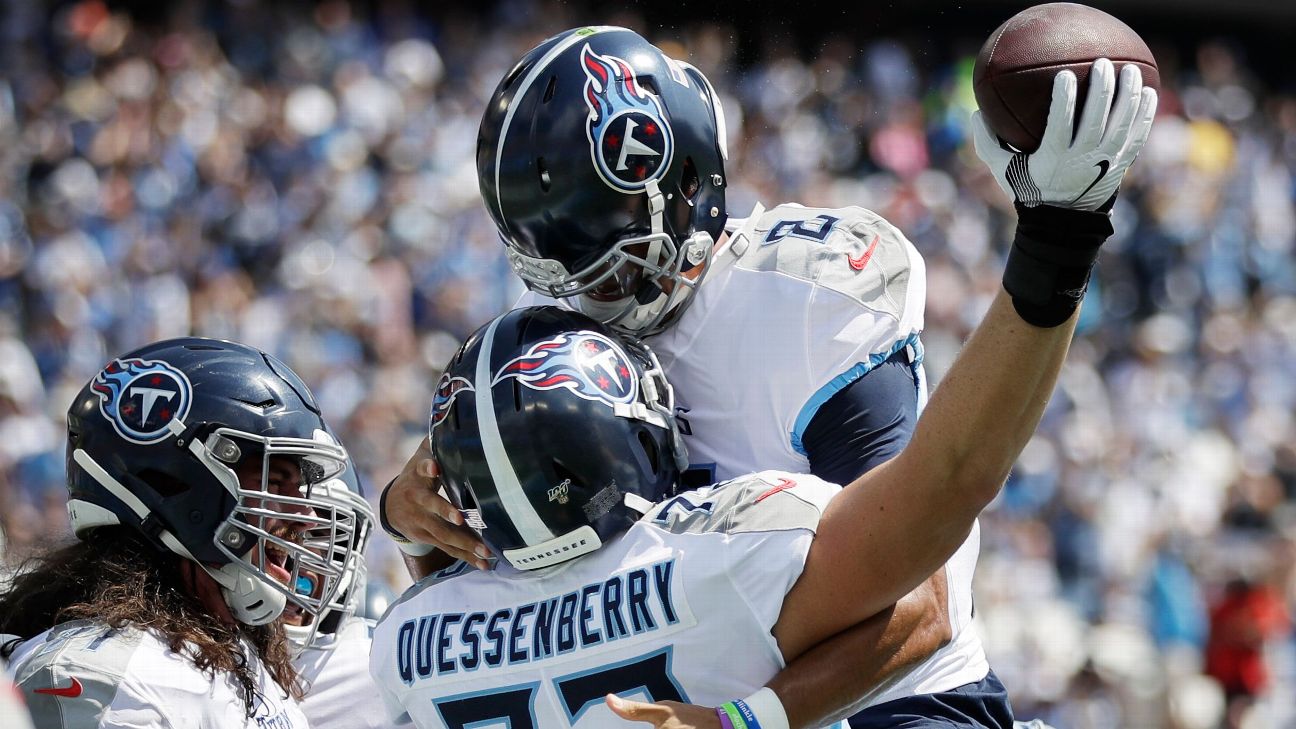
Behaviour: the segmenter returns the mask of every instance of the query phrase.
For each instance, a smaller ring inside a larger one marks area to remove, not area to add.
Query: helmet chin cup
[[[283,612],[286,606],[286,596],[237,564],[227,564],[219,568],[205,567],[206,571],[221,585],[221,594],[232,615],[238,622],[253,626],[265,625],[277,619]]]

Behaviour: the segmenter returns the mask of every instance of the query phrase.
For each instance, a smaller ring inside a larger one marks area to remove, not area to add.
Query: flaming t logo
[[[112,424],[120,436],[134,443],[147,444],[158,442],[169,434],[167,426],[174,419],[182,420],[187,416],[192,398],[192,387],[185,374],[164,361],[154,361],[139,359],[119,359],[113,361],[94,378],[91,388],[100,398],[100,411]]]
[[[492,386],[508,378],[516,378],[525,386],[539,390],[568,389],[581,398],[603,402],[612,405],[633,403],[637,400],[639,384],[633,367],[620,348],[602,335],[589,331],[582,331],[569,334],[562,334],[531,347],[526,354],[505,364],[493,379]]]
[[[587,132],[594,164],[600,176],[609,186],[626,193],[635,193],[643,190],[647,181],[661,178],[670,167],[673,151],[673,135],[658,96],[643,87],[629,64],[624,59],[597,54],[587,42],[581,52],[581,64],[587,78],[585,100],[589,110]]]

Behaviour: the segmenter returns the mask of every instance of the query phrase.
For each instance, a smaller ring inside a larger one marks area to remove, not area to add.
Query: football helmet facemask
[[[365,556],[374,525],[374,514],[364,495],[354,463],[348,462],[346,469],[337,477],[315,487],[312,496],[332,505],[338,515],[338,524],[312,527],[306,531],[305,546],[320,555],[331,554],[337,563],[340,574],[337,588],[332,599],[323,604],[318,616],[304,614],[298,626],[285,620],[284,629],[290,641],[299,650],[309,647],[327,649],[337,645],[328,638],[337,633],[345,620],[355,614],[366,596],[367,572]],[[316,575],[307,573],[300,576],[294,584],[299,595],[321,596],[325,587]]]
[[[356,520],[344,507],[313,497],[313,488],[341,472],[346,451],[330,437],[311,392],[294,372],[276,358],[245,345],[196,337],[159,341],[114,359],[81,389],[67,413],[68,513],[78,536],[95,527],[121,524],[138,530],[158,548],[199,564],[217,583],[235,620],[257,626],[278,618],[289,600],[315,615],[332,600],[342,574],[335,551],[316,552],[304,545],[304,530],[346,531]],[[316,596],[301,596],[292,587],[304,573],[318,575],[324,587]],[[339,532],[333,543],[346,541]]]

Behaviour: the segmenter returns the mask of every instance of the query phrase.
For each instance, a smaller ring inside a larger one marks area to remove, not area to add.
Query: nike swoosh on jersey
[[[872,256],[880,240],[880,235],[875,233],[875,236],[864,253],[856,257],[848,256],[848,262],[851,268],[857,271],[863,270]]]
[[[1110,160],[1101,160],[1094,165],[1099,168],[1098,174],[1095,178],[1074,200],[1079,200],[1085,196],[1096,184],[1103,179],[1109,170],[1110,164]]]
[[[779,484],[773,487],[757,496],[754,502],[758,503],[765,499],[782,491],[790,489],[796,486],[796,481],[785,478],[781,478]]]
[[[48,688],[34,689],[33,693],[72,698],[78,697],[82,694],[83,688],[82,684],[77,678],[73,677],[71,686],[60,688]]]

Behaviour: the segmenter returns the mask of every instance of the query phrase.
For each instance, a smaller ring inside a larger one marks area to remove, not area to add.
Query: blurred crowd
[[[742,216],[757,202],[869,207],[905,231],[928,261],[927,367],[935,384],[997,289],[1013,213],[972,151],[967,130],[975,36],[953,54],[895,40],[828,36],[808,55],[790,44],[764,43],[756,60],[741,58],[735,29],[710,22],[657,31],[632,14],[591,19],[558,2],[503,0],[468,13],[416,12],[401,2],[357,9],[336,0],[294,8],[236,0],[176,3],[163,18],[146,22],[93,0],[48,8],[11,0],[0,33],[0,519],[11,566],[43,540],[65,538],[62,417],[73,394],[109,357],[154,339],[191,334],[239,340],[280,355],[311,384],[374,496],[422,438],[437,372],[465,334],[510,305],[521,291],[478,196],[473,154],[482,105],[515,58],[552,32],[594,20],[628,25],[706,72],[725,99],[730,132],[729,213]],[[1296,98],[1263,88],[1235,45],[1203,38],[1189,55],[1158,51],[1163,85],[1159,121],[1115,208],[1116,235],[1104,252],[1060,388],[1004,493],[985,516],[975,612],[994,665],[1023,717],[1040,717],[1062,728],[1296,726],[1296,646],[1290,621],[1296,588]],[[380,537],[370,553],[371,579],[398,592],[408,583],[394,549]]]

